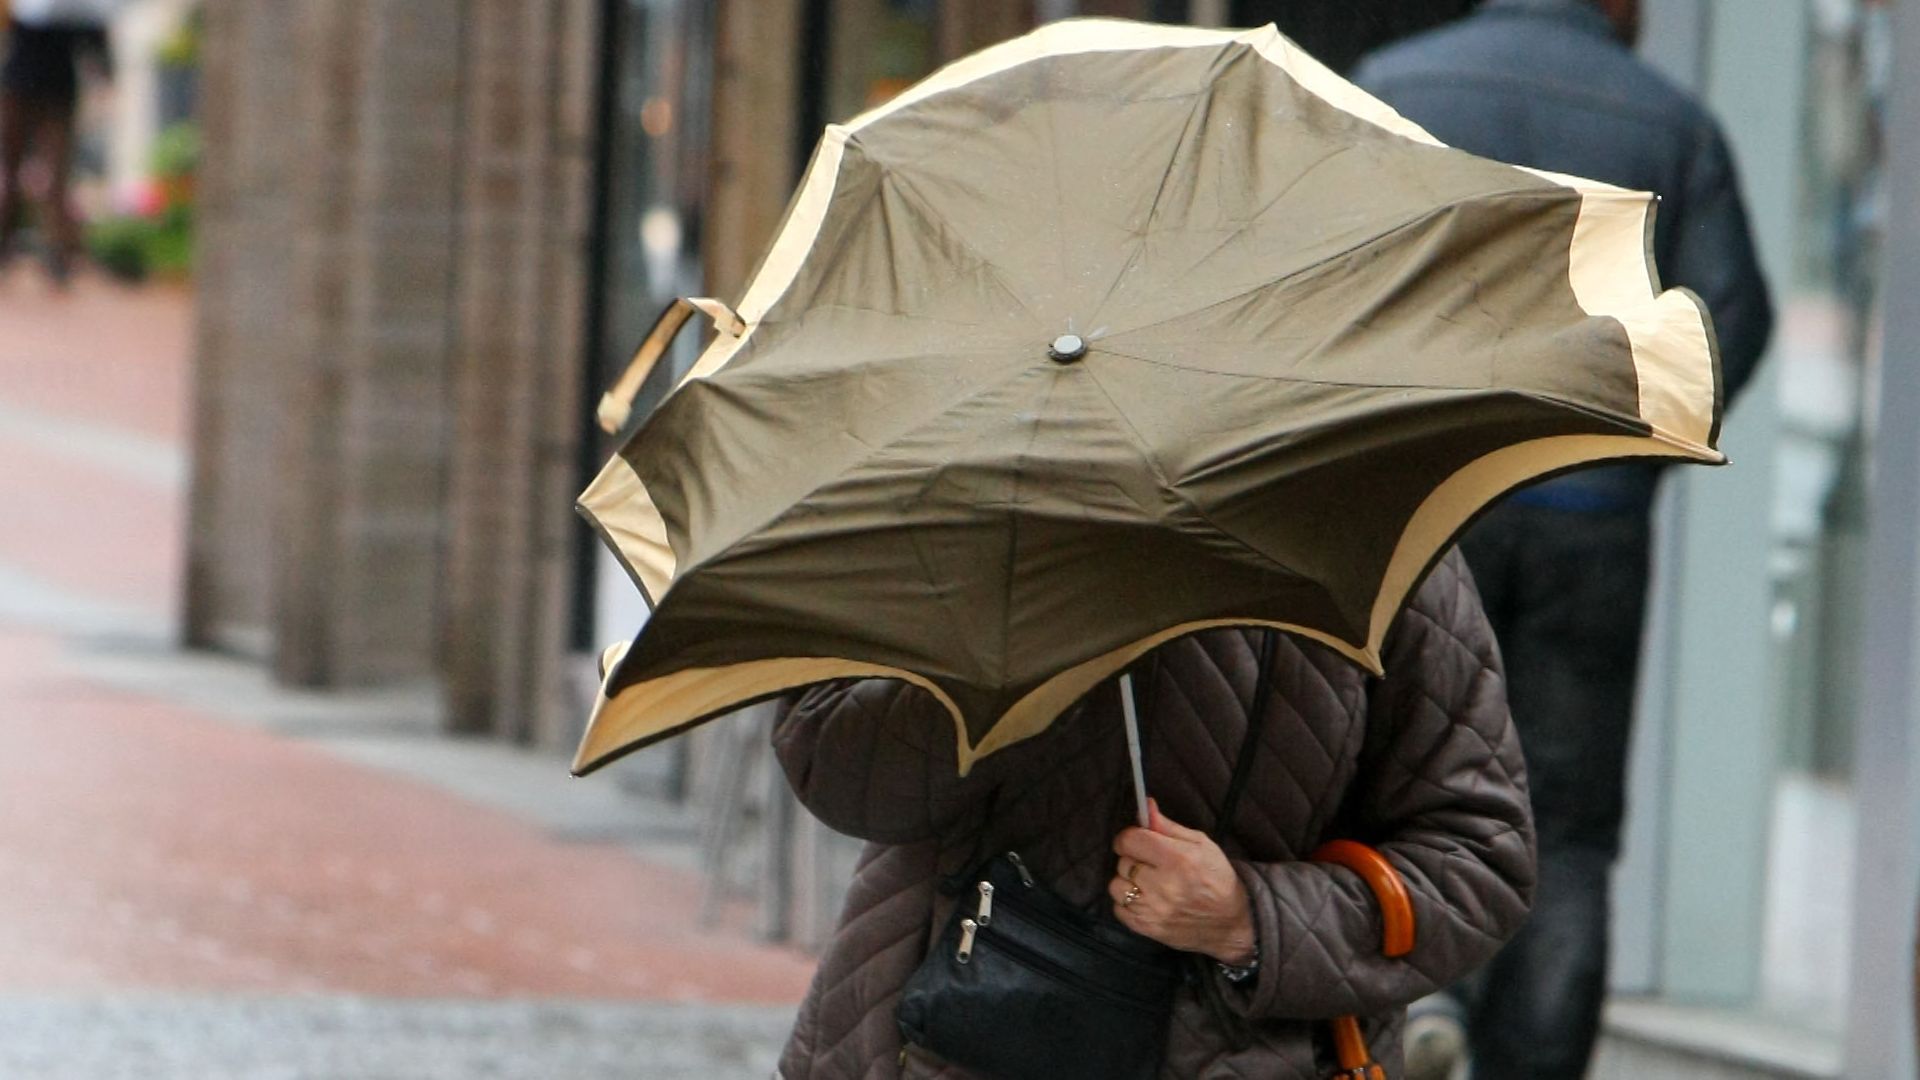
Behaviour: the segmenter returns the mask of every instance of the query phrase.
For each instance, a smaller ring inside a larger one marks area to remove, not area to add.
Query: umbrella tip
[[[1068,333],[1055,339],[1049,349],[1049,357],[1059,363],[1072,363],[1084,357],[1088,350],[1086,342],[1079,335]]]

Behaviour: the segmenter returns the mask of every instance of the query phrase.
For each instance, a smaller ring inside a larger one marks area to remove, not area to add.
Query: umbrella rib
[[[1631,436],[1649,437],[1644,425],[1624,420],[1619,416],[1550,394],[1508,389],[1483,388],[1486,393],[1497,396],[1517,397],[1577,415],[1617,429],[1619,433]],[[1189,481],[1200,481],[1226,471],[1244,461],[1248,455],[1243,453],[1213,461],[1190,473],[1185,479]],[[1447,390],[1451,388],[1438,387],[1432,389]]]
[[[1184,124],[1180,138],[1175,141],[1150,206],[1146,221],[1140,232],[1140,242],[1107,287],[1089,319],[1090,326],[1100,326],[1099,317],[1121,283],[1137,263],[1144,252],[1156,221],[1176,163],[1182,150],[1192,138],[1196,120],[1204,109],[1209,111],[1213,98],[1214,83],[1210,81],[1194,93],[1195,101]]]
[[[1337,147],[1334,152],[1320,159],[1297,176],[1215,246],[1188,267],[1182,276],[1194,273],[1259,222],[1283,199],[1315,172],[1331,161],[1351,151],[1354,147],[1350,144]]]
[[[1039,437],[1047,405],[1060,383],[1058,372],[1050,372],[1046,390],[1039,407],[1034,410],[1034,419],[1013,474],[1013,487],[1007,503],[1008,530],[1004,568],[1001,636],[997,667],[1004,671],[1007,667],[1006,658],[1011,645],[1014,593],[1014,567],[1018,552],[1020,516],[1018,510],[1021,485],[1025,477],[1025,466]]]
[[[977,261],[969,264],[955,264],[953,276],[939,282],[943,286],[972,271],[984,268],[989,278],[1018,305],[1032,313],[1000,276],[996,267],[943,218],[934,211],[929,203],[897,173],[874,162],[880,169],[882,183],[891,181],[902,197],[911,201],[926,216],[938,223],[942,233]],[[887,316],[927,320],[972,328],[970,324],[956,323],[908,312],[892,312],[853,304],[809,302],[802,313],[791,320],[780,317],[780,306],[776,303],[761,320],[762,325],[802,320],[813,310],[839,308]],[[853,230],[845,230],[830,249],[816,250],[824,269],[822,275],[834,269],[849,253]],[[880,193],[880,184],[876,185],[858,209],[865,213],[874,202],[881,202],[880,216],[884,223],[888,220]]]
[[[737,553],[742,546],[761,536],[768,526],[806,502],[826,487],[844,477],[843,472],[809,488],[796,498],[782,501],[782,508],[767,518],[754,524],[726,542],[717,550],[703,558],[685,565],[675,576],[676,581],[729,556]],[[935,417],[949,413],[1018,379],[1034,373],[1031,367],[1013,371],[1002,378],[977,386],[958,399],[943,406]],[[873,454],[885,453],[902,441],[920,432],[922,428],[916,425],[905,429],[893,437],[877,445],[862,443]]]
[[[1068,264],[1065,222],[1066,218],[1066,198],[1063,180],[1059,123],[1057,109],[1045,109],[1053,167],[1050,171],[1054,182],[1056,198],[1056,209],[1051,219],[1056,243],[1056,269],[1058,280],[1064,281],[1068,274]],[[1073,328],[1069,319],[1069,329]]]
[[[1486,384],[1453,384],[1429,382],[1415,383],[1395,383],[1379,380],[1360,382],[1304,377],[1296,375],[1225,371],[1166,361],[1122,351],[1103,344],[1100,349],[1103,353],[1178,372],[1232,378],[1339,388],[1362,389],[1455,390],[1468,391],[1488,389]],[[1202,341],[1189,344],[1209,344],[1227,346],[1252,346],[1246,342],[1214,342]]]
[[[912,200],[920,210],[957,244],[972,254],[987,271],[997,285],[1036,322],[1044,322],[1040,315],[1032,309],[1002,275],[1000,268],[973,244],[940,213],[906,176],[889,169],[884,174],[894,183],[903,196]]]
[[[1087,374],[1118,420],[1157,479],[1160,487],[1192,514],[1260,562],[1281,573],[1297,578],[1305,578],[1301,573],[1252,545],[1246,540],[1220,524],[1183,493],[1169,478],[1149,443],[1105,386],[1096,372],[1089,368]]]
[[[1288,282],[1425,225],[1447,214],[1485,200],[1513,197],[1538,197],[1546,201],[1561,200],[1571,189],[1516,188],[1493,192],[1480,193],[1430,208],[1386,230],[1274,278],[1193,309],[1174,313],[1154,321],[1112,332],[1108,337],[1117,337],[1164,325],[1214,309]]]
[[[976,332],[982,329],[981,324],[941,318],[916,312],[894,311],[843,302],[813,303],[807,310],[795,318],[779,321],[801,323],[815,312],[833,310],[847,311],[905,320],[917,323],[930,323]],[[955,355],[989,350],[983,347],[971,349],[959,348],[951,350]],[[778,325],[764,319],[762,325]],[[899,359],[912,359],[918,357],[908,356]]]
[[[1013,348],[1008,343],[996,343],[869,357],[843,361],[827,371],[806,371],[779,367],[777,363],[769,360],[745,369],[736,368],[727,372],[725,381],[699,380],[709,394],[724,394],[730,387],[759,385],[769,383],[795,384],[856,376],[878,368],[927,360],[942,360],[984,356],[1004,356]],[[968,329],[979,329],[965,324],[952,324]]]

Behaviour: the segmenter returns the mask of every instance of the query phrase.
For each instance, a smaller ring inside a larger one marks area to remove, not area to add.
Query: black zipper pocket
[[[1164,1011],[1165,1003],[1146,1001],[1112,989],[1074,971],[1050,957],[1001,933],[986,930],[978,933],[975,943],[976,950],[985,945],[990,951],[999,951],[1016,961],[1041,972],[1070,988],[1116,1005],[1149,1015],[1158,1015]],[[1169,977],[1165,1001],[1171,1002],[1173,983]]]
[[[995,903],[1001,919],[1008,910],[1029,921],[1051,928],[1059,936],[1071,939],[1081,947],[1148,975],[1170,979],[1174,979],[1170,948],[1150,958],[1105,940],[1087,923],[1092,920],[1075,912],[1072,917],[1051,909],[1065,901],[1035,894],[1039,886],[995,890]]]

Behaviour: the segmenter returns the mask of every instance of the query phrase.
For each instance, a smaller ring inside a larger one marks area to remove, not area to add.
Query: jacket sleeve
[[[911,684],[894,679],[840,680],[811,687],[784,703],[772,736],[775,753],[801,803],[831,829],[862,839],[893,844],[926,840],[943,834],[991,789],[996,768],[991,758],[977,766],[968,780],[958,776],[956,731],[951,717],[930,694]]]
[[[1385,677],[1373,683],[1366,712],[1371,730],[1342,816],[1355,836],[1386,855],[1408,887],[1415,915],[1416,945],[1411,955],[1389,960],[1381,954],[1382,926],[1374,896],[1358,876],[1344,869],[1306,862],[1236,863],[1256,917],[1261,962],[1258,978],[1228,999],[1252,1017],[1304,1019],[1375,1013],[1404,1005],[1471,972],[1519,929],[1528,911],[1535,877],[1533,830],[1521,748],[1510,721],[1498,651],[1465,562],[1455,552],[1440,563],[1400,618],[1386,644]]]
[[[1766,282],[1760,268],[1731,154],[1718,128],[1710,120],[1701,122],[1681,195],[1668,204],[1676,215],[1671,263],[1662,268],[1668,284],[1688,288],[1700,297],[1710,314],[1720,352],[1724,401],[1728,409],[1752,376],[1772,334],[1774,316]]]

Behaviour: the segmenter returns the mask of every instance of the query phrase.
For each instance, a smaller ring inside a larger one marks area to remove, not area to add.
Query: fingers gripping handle
[[[705,313],[722,334],[738,336],[745,332],[745,323],[737,313],[720,301],[709,298],[678,298],[666,308],[641,343],[626,369],[612,387],[602,397],[596,414],[600,427],[609,434],[618,433],[630,419],[634,400],[650,373],[694,313]]]

